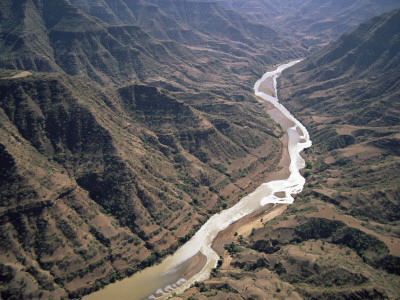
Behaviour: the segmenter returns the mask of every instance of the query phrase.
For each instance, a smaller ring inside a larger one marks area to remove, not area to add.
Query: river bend
[[[239,201],[236,205],[213,216],[203,225],[195,235],[172,255],[167,257],[161,264],[148,268],[130,277],[110,285],[99,291],[84,297],[85,300],[117,299],[121,300],[150,299],[165,299],[173,293],[181,293],[196,281],[203,281],[208,278],[212,269],[216,267],[219,256],[211,247],[212,242],[219,232],[223,230],[236,221],[267,204],[274,203],[290,203],[294,201],[293,195],[302,191],[305,181],[298,170],[305,167],[305,162],[300,155],[301,150],[311,146],[311,140],[306,129],[276,98],[261,91],[260,86],[264,81],[273,79],[274,94],[277,95],[277,78],[283,70],[294,65],[300,61],[294,61],[280,66],[275,70],[264,74],[254,85],[255,95],[273,104],[287,119],[295,124],[287,130],[288,140],[288,150],[290,158],[289,170],[290,174],[288,178],[283,180],[276,180],[261,184],[256,190]],[[206,257],[206,262],[201,270],[190,278],[181,278],[182,270],[182,265],[200,252]]]

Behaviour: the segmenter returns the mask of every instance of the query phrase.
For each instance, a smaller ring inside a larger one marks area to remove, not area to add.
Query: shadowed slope
[[[107,23],[86,14],[65,0],[28,0],[18,3],[8,0],[1,4],[5,16],[0,22],[3,32],[0,38],[0,67],[7,68],[40,71],[63,71],[68,74],[92,79],[102,84],[111,85],[137,80],[163,86],[169,85],[168,81],[174,81],[172,89],[181,89],[185,86],[197,87],[199,82],[206,81],[212,84],[222,79],[224,85],[235,79],[243,80],[234,74],[230,74],[234,68],[241,68],[242,76],[254,76],[261,65],[304,55],[305,51],[296,43],[261,25],[253,24],[233,12],[228,13],[216,5],[188,4],[168,14],[153,4],[143,3],[139,1],[127,1],[124,6],[136,18],[128,18],[123,22],[113,22],[108,15],[99,14]],[[92,6],[94,2],[86,3],[82,1],[76,4],[89,12],[96,11]],[[111,5],[119,13],[118,6]]]
[[[0,78],[1,119],[0,164],[2,170],[0,214],[2,230],[2,271],[4,276],[2,296],[34,297],[56,295],[78,296],[152,264],[187,240],[206,219],[208,215],[236,202],[239,197],[260,181],[265,170],[274,169],[281,151],[277,137],[280,133],[261,109],[248,102],[234,103],[218,100],[214,104],[224,105],[225,116],[211,106],[205,114],[180,101],[147,85],[129,85],[116,90],[106,90],[68,76],[35,74],[27,77],[12,79]],[[254,182],[242,180],[243,172],[254,178]],[[24,290],[20,288],[25,281],[31,282]],[[227,118],[229,114],[237,116],[234,122]]]

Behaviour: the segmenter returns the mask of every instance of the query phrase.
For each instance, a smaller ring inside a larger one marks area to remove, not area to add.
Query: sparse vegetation
[[[0,243],[2,262],[0,266],[0,299],[22,299],[79,298],[158,262],[188,240],[211,215],[231,206],[264,180],[266,174],[276,169],[283,153],[282,126],[275,124],[255,98],[250,84],[268,67],[286,60],[305,56],[318,45],[312,36],[305,41],[300,41],[242,17],[240,14],[213,3],[183,1],[176,5],[166,5],[160,1],[138,1],[134,8],[124,0],[119,5],[99,7],[94,1],[58,0],[20,3],[4,0],[1,5],[0,68]],[[355,66],[350,88],[354,95],[335,90],[346,83],[347,79],[336,80],[333,76],[354,66],[345,59],[343,67],[328,66],[312,78],[323,82],[308,86],[301,84],[280,93],[283,99],[293,92],[300,104],[311,98],[304,109],[316,147],[309,151],[304,175],[309,186],[304,192],[309,202],[317,198],[338,208],[329,215],[336,218],[343,213],[365,218],[364,229],[379,235],[391,231],[392,243],[397,243],[399,214],[397,174],[399,170],[396,102],[387,94],[381,95],[367,87],[376,86],[388,91],[397,74],[382,71],[385,87],[377,85],[374,78],[364,78],[364,69]],[[398,260],[376,236],[335,221],[316,221],[308,216],[320,210],[310,206],[289,208],[285,217],[271,222],[264,228],[281,221],[295,222],[298,226],[280,236],[268,236],[269,232],[263,232],[261,240],[255,228],[250,237],[239,235],[238,244],[234,242],[224,245],[232,257],[232,264],[255,280],[261,270],[285,281],[271,287],[273,292],[284,298],[296,290],[306,297],[307,291],[285,285],[300,283],[326,288],[362,285],[357,295],[384,298],[390,289],[369,289],[365,275],[346,266],[335,267],[318,262],[308,265],[281,252],[306,243],[302,253],[313,255],[320,250],[330,255],[342,251],[345,258],[363,261],[375,267],[376,271],[398,275]],[[206,297],[243,292],[234,285],[225,280],[221,285],[196,284],[197,289]],[[368,157],[346,150],[359,146],[379,149],[379,155]],[[305,59],[302,71],[309,72],[322,61],[316,59],[311,63]],[[221,260],[213,273],[216,279],[225,278]],[[325,289],[319,298],[341,296]],[[321,270],[328,265],[327,270],[339,273],[335,278]],[[372,47],[371,56],[379,55],[380,47]],[[343,117],[347,129],[341,133],[340,121]],[[370,60],[370,56],[362,52],[357,58]],[[377,66],[371,61],[365,61],[372,71]],[[375,103],[392,108],[376,110]],[[314,245],[316,239],[327,241],[324,245]],[[288,74],[293,83],[298,79],[294,74]],[[243,278],[239,272],[228,278]],[[334,113],[333,101],[340,109]],[[324,88],[327,95],[318,95]]]
[[[239,253],[243,251],[243,248],[242,248],[234,243],[229,243],[231,244],[226,244],[224,247],[225,251],[226,249],[230,255],[233,255]]]

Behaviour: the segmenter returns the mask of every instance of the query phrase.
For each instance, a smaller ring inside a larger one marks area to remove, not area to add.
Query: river
[[[281,72],[299,61],[294,61],[278,67],[275,71],[267,72],[254,85],[255,94],[263,99],[272,103],[294,126],[287,128],[288,142],[288,150],[290,158],[289,170],[290,174],[288,178],[283,180],[276,180],[261,184],[256,190],[242,199],[234,206],[211,217],[190,240],[178,249],[173,255],[169,256],[160,264],[146,269],[128,278],[110,285],[99,291],[86,296],[83,300],[100,300],[117,299],[121,300],[150,299],[165,299],[173,293],[181,293],[196,281],[202,281],[208,278],[212,269],[216,267],[219,256],[211,247],[212,242],[219,232],[238,220],[263,206],[272,203],[290,203],[294,201],[292,195],[302,191],[305,181],[298,170],[304,168],[305,163],[299,153],[304,149],[311,146],[311,141],[306,129],[284,106],[279,103],[278,99],[260,90],[260,85],[269,78],[273,77],[273,84],[274,94],[277,95],[277,78]],[[206,262],[199,272],[189,278],[182,278],[184,273],[191,258],[199,256],[201,252],[206,258]]]

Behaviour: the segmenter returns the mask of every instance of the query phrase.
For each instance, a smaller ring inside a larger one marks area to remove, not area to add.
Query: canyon
[[[0,292],[3,299],[35,298],[44,299],[79,298],[161,262],[195,237],[204,224],[232,209],[265,182],[284,179],[289,175],[285,133],[289,125],[278,111],[255,96],[252,87],[262,73],[287,61],[305,59],[282,73],[277,80],[278,94],[273,89],[273,82],[264,82],[260,87],[267,95],[276,96],[310,132],[314,146],[304,151],[305,168],[301,173],[306,179],[304,189],[290,206],[279,205],[271,211],[277,217],[270,219],[259,210],[222,231],[214,246],[222,261],[214,258],[209,279],[201,278],[180,295],[185,298],[273,297],[397,297],[399,233],[398,150],[398,12],[399,2],[392,0],[378,6],[374,1],[333,2],[301,0],[299,14],[293,15],[290,1],[253,1],[246,6],[242,1],[195,2],[178,0],[158,1],[123,0],[109,1],[24,0],[17,3],[7,0],[0,3],[0,233]],[[200,268],[193,263],[183,265],[183,273],[194,274]],[[205,257],[197,255],[197,263],[202,266]],[[366,21],[351,31],[341,34],[362,21]],[[318,281],[321,276],[326,279],[323,285]]]

